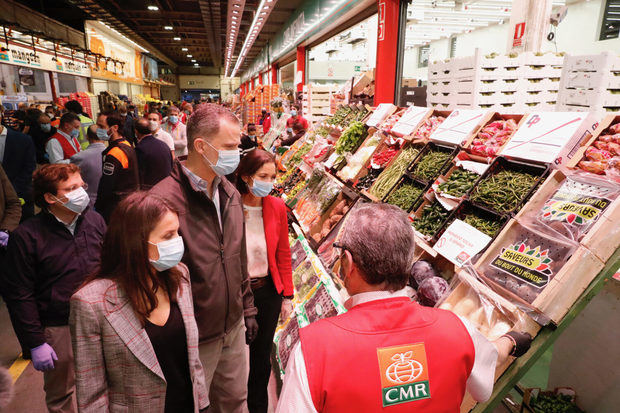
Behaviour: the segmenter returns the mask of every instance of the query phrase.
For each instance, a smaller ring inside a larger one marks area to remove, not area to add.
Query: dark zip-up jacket
[[[222,221],[222,230],[219,224],[215,205],[207,195],[193,184],[182,169],[180,162],[175,161],[171,175],[158,183],[151,191],[169,201],[178,212],[180,225],[179,231],[185,243],[185,252],[182,262],[186,264],[190,274],[196,319],[201,343],[212,341],[222,337],[233,329],[243,317],[253,316],[257,314],[251,290],[247,264],[245,238],[244,217],[241,196],[232,184],[224,178],[218,188]]]
[[[68,325],[69,309],[69,301],[72,295],[87,277],[97,269],[100,261],[100,254],[106,227],[103,217],[88,208],[79,217],[73,234],[49,212],[44,211],[25,221],[11,234],[2,271],[1,289],[9,311],[14,329],[22,347],[26,349],[31,349],[45,343],[44,327]]]

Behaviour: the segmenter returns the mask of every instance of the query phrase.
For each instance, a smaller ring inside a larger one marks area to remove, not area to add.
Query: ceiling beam
[[[208,42],[213,62],[214,62],[217,67],[221,67],[220,55],[221,57],[220,34],[220,15],[219,11],[220,5],[220,1],[214,0],[198,0],[201,12],[203,22],[208,33]]]
[[[122,12],[129,17],[134,18],[162,19],[185,20],[194,20],[201,19],[202,15],[198,12],[182,11],[167,11],[163,10],[155,11],[133,10],[122,10]]]

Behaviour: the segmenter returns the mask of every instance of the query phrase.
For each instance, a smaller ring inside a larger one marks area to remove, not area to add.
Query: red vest
[[[67,141],[66,137],[57,132],[57,133],[51,136],[49,140],[55,139],[59,142],[63,150],[63,159],[70,159],[74,155],[80,151],[80,143],[76,138],[72,138],[73,146]]]
[[[451,312],[421,306],[405,298],[391,298],[364,303],[339,316],[318,321],[300,330],[300,337],[312,399],[318,412],[415,412],[434,413],[459,412],[467,381],[473,366],[475,355],[472,339],[461,321]]]

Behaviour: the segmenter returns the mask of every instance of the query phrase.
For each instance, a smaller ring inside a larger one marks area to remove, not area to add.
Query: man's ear
[[[52,194],[50,193],[45,193],[44,196],[45,201],[49,204],[54,204],[58,202],[57,198]]]

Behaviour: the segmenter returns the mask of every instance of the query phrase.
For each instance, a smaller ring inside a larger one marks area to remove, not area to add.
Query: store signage
[[[392,127],[391,131],[396,134],[404,136],[411,135],[417,128],[420,123],[425,119],[425,115],[428,113],[429,109],[425,107],[410,106],[405,112],[395,125]]]
[[[10,42],[8,50],[0,51],[0,63],[22,66],[44,70],[78,75],[81,76],[90,76],[90,69],[87,63],[82,59],[75,57],[72,60],[71,57],[57,52],[55,56],[53,51],[37,47],[35,53],[31,47],[25,47]]]
[[[591,132],[595,128],[596,120],[592,115],[586,112],[536,112],[529,115],[522,126],[515,133],[502,152],[503,156],[539,162],[561,164],[566,162],[573,154],[580,144],[591,137]]]
[[[371,127],[377,127],[389,116],[396,110],[396,106],[392,104],[388,103],[379,104],[370,117],[367,121],[366,124]]]
[[[435,131],[430,137],[431,141],[441,142],[456,145],[462,145],[483,119],[487,111],[474,109],[458,109],[453,111],[439,127]]]
[[[304,23],[305,19],[303,10],[298,17],[284,30],[283,38],[285,43],[293,42],[296,36],[301,33],[304,27]]]
[[[24,67],[20,67],[18,71],[20,85],[25,86],[34,86],[35,84],[35,80],[34,73],[33,69],[28,68]]]
[[[457,219],[449,226],[434,246],[433,249],[443,256],[451,262],[460,267],[467,263],[487,245],[491,241],[491,237],[477,230],[477,229],[462,221]]]
[[[515,30],[513,40],[513,47],[518,47],[523,46],[523,38],[525,34],[525,22],[522,22],[515,25]]]
[[[385,37],[385,11],[386,7],[385,0],[380,0],[378,4],[378,41],[383,41]]]

